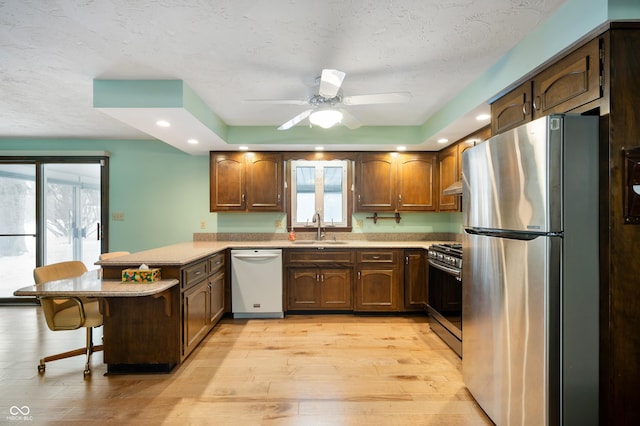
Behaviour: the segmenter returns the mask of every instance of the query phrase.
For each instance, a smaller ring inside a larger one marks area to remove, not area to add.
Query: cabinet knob
[[[528,109],[529,103],[525,101],[523,104],[522,109],[523,115],[526,116],[528,115],[529,107]]]
[[[358,271],[357,276],[358,279],[361,279],[361,273],[362,272]]]

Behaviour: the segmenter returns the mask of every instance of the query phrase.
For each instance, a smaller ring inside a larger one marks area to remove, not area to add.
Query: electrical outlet
[[[112,215],[112,220],[115,221],[123,221],[125,220],[125,216],[124,212],[113,212]]]
[[[355,226],[353,227],[358,228],[362,228],[363,226],[363,220],[355,220]]]
[[[276,220],[275,223],[275,228],[277,229],[281,229],[285,226],[284,225],[282,220]]]
[[[203,219],[200,223],[200,229],[206,229],[206,223]]]

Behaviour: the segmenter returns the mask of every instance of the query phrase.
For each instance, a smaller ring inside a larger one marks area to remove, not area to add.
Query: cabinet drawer
[[[201,281],[206,278],[207,274],[208,266],[207,260],[203,260],[193,264],[183,269],[182,274],[182,288],[185,289]]]
[[[399,251],[388,251],[366,250],[359,250],[357,254],[357,259],[358,263],[376,263],[374,264],[383,263],[388,264],[397,263],[399,260]]]
[[[310,265],[321,264],[321,265],[338,263],[343,264],[354,264],[354,253],[350,250],[335,250],[320,248],[312,250],[286,250],[284,253],[285,263],[296,265]]]
[[[225,263],[225,257],[224,252],[223,252],[215,255],[214,255],[208,259],[208,271],[209,275],[216,273],[218,271],[224,267]]]

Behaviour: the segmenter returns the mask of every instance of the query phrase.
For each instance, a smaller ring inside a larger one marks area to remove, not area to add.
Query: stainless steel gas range
[[[460,356],[462,356],[462,281],[461,277],[462,263],[462,245],[457,243],[437,244],[431,246],[428,251],[428,302],[427,307],[430,318],[430,328]]]

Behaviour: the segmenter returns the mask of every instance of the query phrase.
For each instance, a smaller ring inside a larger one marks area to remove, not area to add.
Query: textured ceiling
[[[203,0],[115,0],[84,1],[0,0],[0,137],[145,138],[149,136],[92,108],[93,79],[182,79],[228,126],[278,126],[303,110],[304,106],[247,104],[244,99],[306,99],[322,68],[334,68],[347,72],[343,85],[344,96],[405,90],[413,93],[410,103],[348,107],[365,126],[386,125],[421,125],[565,2],[561,0],[322,0],[225,1]]]

